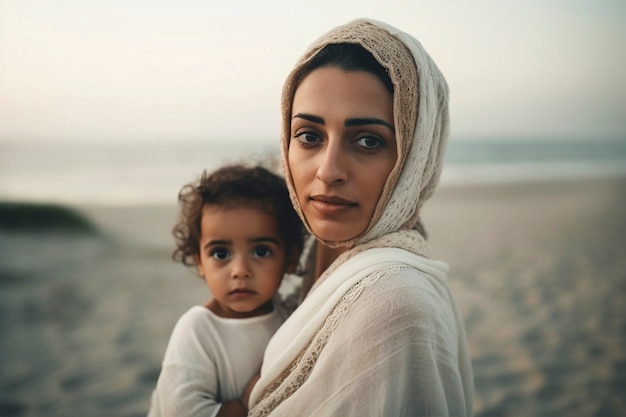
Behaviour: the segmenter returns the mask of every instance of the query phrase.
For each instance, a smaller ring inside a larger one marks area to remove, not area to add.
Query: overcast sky
[[[135,141],[198,139],[214,140],[259,138],[274,142],[279,134],[279,97],[283,80],[301,53],[313,40],[331,28],[360,16],[383,20],[417,37],[436,61],[450,83],[451,95],[452,135],[458,138],[626,138],[626,3],[622,0],[528,0],[518,1],[386,0],[246,1],[178,0],[0,0],[0,141],[116,140]]]

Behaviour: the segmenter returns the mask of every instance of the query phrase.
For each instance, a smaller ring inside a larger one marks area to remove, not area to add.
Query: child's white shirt
[[[191,416],[214,417],[218,412],[222,403],[240,398],[243,391],[250,380],[260,369],[264,351],[270,339],[285,319],[284,314],[276,306],[271,313],[256,317],[240,319],[223,318],[216,315],[205,307],[194,306],[181,316],[174,328],[167,347],[156,387],[152,395],[148,417],[175,416],[179,417]]]

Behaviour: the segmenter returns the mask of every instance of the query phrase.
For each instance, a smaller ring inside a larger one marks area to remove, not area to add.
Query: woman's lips
[[[314,195],[310,197],[311,204],[322,214],[329,215],[336,215],[341,214],[350,210],[358,205],[357,203],[337,196],[319,195]]]

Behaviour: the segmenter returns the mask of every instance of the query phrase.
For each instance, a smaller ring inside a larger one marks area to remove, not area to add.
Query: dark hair
[[[307,75],[317,69],[327,67],[336,67],[346,71],[364,71],[370,73],[378,78],[385,86],[392,95],[395,91],[390,77],[387,71],[373,56],[373,55],[359,44],[343,43],[328,44],[317,53],[302,69],[296,80],[296,86]]]
[[[305,229],[290,200],[285,179],[260,166],[252,167],[237,164],[222,167],[209,174],[204,170],[198,182],[184,185],[179,193],[178,200],[181,207],[178,221],[172,230],[177,246],[172,256],[174,260],[188,266],[194,265],[194,256],[200,253],[201,224],[203,207],[207,204],[214,204],[226,208],[251,207],[276,217],[279,231],[285,242],[288,254],[293,248],[302,251]]]

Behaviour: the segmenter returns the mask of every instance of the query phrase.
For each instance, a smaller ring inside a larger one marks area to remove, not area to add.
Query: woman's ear
[[[198,273],[201,277],[205,278],[204,271],[202,267],[202,262],[200,256],[197,254],[192,256]]]

